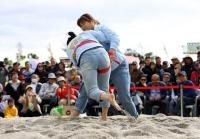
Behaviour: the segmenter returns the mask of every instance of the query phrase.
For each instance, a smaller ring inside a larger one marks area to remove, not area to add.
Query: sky
[[[66,57],[65,52],[61,49],[66,47],[67,31],[75,31],[78,35],[81,31],[76,24],[77,19],[84,13],[89,13],[95,17],[99,21],[110,28],[118,34],[120,38],[120,49],[124,52],[128,47],[142,54],[149,52],[152,52],[156,55],[161,56],[163,60],[167,60],[172,57],[176,56],[180,58],[182,57],[182,45],[185,45],[189,42],[200,42],[200,1],[198,0],[71,0],[0,0],[0,61],[6,56],[15,61],[16,61],[17,44],[20,42],[22,45],[23,54],[26,55],[29,53],[36,53],[40,58],[40,60],[47,60],[49,56],[47,49],[50,44],[54,56],[57,60],[60,57]],[[163,50],[164,46],[167,50],[167,53]]]

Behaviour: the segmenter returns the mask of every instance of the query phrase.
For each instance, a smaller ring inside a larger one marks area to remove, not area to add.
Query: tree
[[[17,62],[21,63],[20,62],[22,61],[27,57],[23,55],[22,46],[21,42],[20,41],[17,45],[17,52],[16,54]]]
[[[39,59],[39,58],[36,54],[32,53],[30,53],[26,56],[30,59],[32,58],[33,59]]]

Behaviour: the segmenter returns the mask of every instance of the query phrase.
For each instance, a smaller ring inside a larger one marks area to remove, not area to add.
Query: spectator
[[[33,73],[34,72],[31,67],[31,65],[28,61],[26,62],[25,63],[25,69],[22,73],[25,77],[25,79],[26,83],[31,83],[31,76]]]
[[[193,105],[195,103],[196,95],[197,97],[196,90],[193,88],[183,88],[183,114],[185,116],[189,116],[190,111],[187,109],[186,108],[187,105]],[[177,74],[177,78],[179,82],[178,84],[184,86],[192,86],[195,85],[191,82],[193,81],[187,80],[187,75],[185,71],[181,71],[181,72]],[[177,94],[179,95],[177,107],[178,115],[180,115],[180,101],[181,103],[180,96],[180,92]]]
[[[150,57],[146,57],[145,60],[145,66],[142,70],[144,74],[147,74],[147,82],[151,82],[151,77],[153,74],[153,72],[151,68],[151,58]]]
[[[39,78],[37,74],[32,74],[31,80],[31,84],[30,84],[32,87],[32,91],[37,94],[39,94],[40,88],[41,90],[42,85],[39,81]]]
[[[161,89],[157,88],[159,89],[148,89],[145,94],[147,98],[147,101],[145,107],[146,105],[146,110],[147,114],[152,114],[152,109],[154,105],[159,106],[159,111],[164,114],[166,113],[166,104],[165,100],[166,96],[166,89]],[[155,74],[153,74],[152,77],[152,82],[148,83],[147,86],[165,86],[165,83],[160,81],[160,79],[159,75]]]
[[[190,79],[191,78],[191,74],[193,70],[193,59],[189,56],[187,56],[183,58],[184,65],[182,67],[182,71],[185,71],[187,75],[187,79]]]
[[[199,86],[200,84],[200,63],[199,62],[195,62],[194,65],[194,70],[191,74],[191,78],[189,79],[192,81],[194,85]]]
[[[8,101],[8,106],[5,108],[4,113],[4,117],[7,118],[11,118],[18,117],[18,110],[15,106],[15,103],[13,98],[10,98]]]
[[[169,104],[167,105],[169,106],[168,111],[168,115],[176,115],[177,111],[176,110],[177,101],[178,95],[177,97],[177,92],[176,88],[175,90],[172,88],[168,88],[170,89],[166,89],[168,98],[169,98],[168,101]],[[168,86],[172,86],[172,83],[170,81],[170,77],[171,79],[170,75],[172,75],[168,72],[164,72],[163,77],[163,82]]]
[[[200,51],[198,51],[197,54],[197,62],[200,62]]]
[[[155,58],[156,62],[156,71],[160,71],[162,68],[161,62],[161,58],[158,56]]]
[[[146,87],[147,86],[146,82],[147,84],[147,75],[146,74],[142,74],[139,82],[136,83],[136,87]],[[144,95],[146,90],[144,89],[139,89],[141,90],[137,90],[137,95],[138,93],[140,97],[143,102],[144,105]]]
[[[4,110],[7,104],[6,101],[3,100],[3,96],[0,92],[0,117],[4,117]]]
[[[69,87],[66,83],[66,81],[64,77],[62,76],[57,79],[59,86],[56,92],[57,97],[58,95],[59,104],[62,102],[64,102],[64,105],[70,104],[70,105],[75,103],[75,102],[77,98],[75,94],[74,89],[70,88]],[[71,98],[68,98],[68,94],[70,97]],[[67,101],[69,100],[70,102]]]
[[[140,61],[139,64],[139,70],[143,72],[143,68],[145,67],[145,61]]]
[[[55,74],[59,71],[59,67],[55,59],[54,59],[52,56],[51,61],[50,67],[47,68],[47,72],[50,73],[54,73]]]
[[[48,82],[43,84],[42,85],[41,89],[40,90],[39,95],[42,99],[42,105],[41,103],[42,109],[44,105],[49,105],[48,110],[47,108],[47,113],[49,113],[51,109],[52,108],[57,105],[57,102],[56,91],[58,87],[58,85],[54,82],[56,81],[56,77],[54,73],[49,73],[48,76]],[[43,111],[44,113],[44,108]]]
[[[64,76],[66,74],[65,65],[65,64],[61,62],[57,65],[59,66],[58,73],[59,71],[61,75]]]
[[[78,72],[77,69],[73,68],[69,71],[68,71],[66,75],[68,76],[66,78],[68,79],[68,83],[72,82],[75,78],[76,76],[77,74],[78,76]]]
[[[38,63],[37,67],[34,73],[35,75],[36,73],[39,77],[39,82],[42,83],[46,83],[47,81],[47,77],[48,75],[45,69],[45,68],[44,64],[40,63]]]
[[[21,112],[22,114],[22,116],[29,117],[38,116],[42,115],[41,109],[39,104],[41,103],[41,99],[40,99],[39,95],[37,95],[34,91],[33,93],[33,89],[31,85],[28,85],[26,88],[26,95],[20,98],[19,102],[23,105],[23,108]]]
[[[0,82],[3,86],[4,88],[5,86],[5,84],[8,80],[8,73],[7,69],[6,69],[3,61],[0,61]]]
[[[163,61],[161,71],[160,69],[161,78],[162,80],[164,72],[169,72],[170,73],[169,67],[167,66],[169,66],[167,61]]]
[[[135,83],[139,81],[141,76],[143,73],[143,72],[138,69],[137,63],[138,62],[134,61],[130,64],[130,70],[131,82]]]
[[[14,65],[13,66],[9,73],[9,79],[11,79],[12,73],[15,72],[19,75],[20,75],[20,63],[16,62],[12,64]]]
[[[22,105],[18,103],[18,101],[21,95],[22,96],[23,96],[25,92],[25,89],[22,83],[20,83],[22,82],[18,80],[18,74],[15,72],[13,72],[12,75],[12,80],[9,81],[5,88],[5,90],[8,96],[9,94],[11,98],[12,97],[15,101],[15,104],[19,111],[21,111],[22,107]]]
[[[171,81],[174,83],[176,83],[176,79],[175,70],[175,65],[178,63],[180,63],[179,59],[176,57],[174,57],[171,59],[172,63],[169,68],[169,71],[171,75]]]

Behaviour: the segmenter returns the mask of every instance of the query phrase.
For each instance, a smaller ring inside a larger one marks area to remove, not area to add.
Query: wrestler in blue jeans
[[[130,96],[130,81],[129,68],[128,63],[125,57],[121,52],[118,47],[120,42],[117,34],[111,30],[107,27],[103,25],[102,25],[89,14],[84,14],[78,19],[77,23],[79,27],[83,30],[93,30],[102,32],[105,36],[106,40],[98,40],[104,47],[108,52],[112,63],[111,70],[111,78],[112,82],[117,88],[117,93],[119,97],[119,100],[124,108],[130,115],[135,117],[136,118],[138,117],[138,113],[136,109],[135,105],[132,100]]]
[[[102,33],[94,31],[87,31],[82,33],[78,36],[74,38],[72,38],[71,42],[68,42],[67,53],[69,57],[72,61],[75,66],[78,66],[82,74],[83,80],[85,87],[86,91],[79,93],[82,95],[78,97],[78,98],[75,104],[75,109],[70,116],[70,118],[74,118],[80,115],[80,114],[85,107],[87,103],[88,98],[94,99],[95,100],[99,102],[101,102],[102,110],[102,120],[106,120],[107,116],[108,109],[111,103],[117,110],[121,110],[121,109],[115,100],[114,96],[113,94],[109,94],[109,84],[110,70],[111,72],[110,65],[110,60],[108,54],[101,44],[99,43],[98,42],[96,38],[100,39],[105,39],[104,35],[102,35]]]

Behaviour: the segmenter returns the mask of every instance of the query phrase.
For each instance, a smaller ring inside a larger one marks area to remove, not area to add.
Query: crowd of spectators
[[[38,63],[36,69],[33,69],[31,63],[27,62],[24,63],[24,67],[20,65],[20,63],[16,62],[11,66],[7,65],[2,61],[0,61],[0,116],[7,118],[18,116],[28,117],[39,116],[50,113],[51,109],[59,105],[74,105],[76,100],[79,96],[79,92],[77,88],[70,88],[70,86],[80,86],[82,83],[82,78],[81,74],[77,69],[73,67],[67,69],[65,68],[70,66],[62,62],[58,63],[53,57],[52,60]],[[171,65],[169,61],[163,61],[159,56],[154,59],[150,57],[141,58],[139,62],[133,61],[129,66],[131,81],[131,87],[144,87],[139,89],[132,89],[130,93],[139,113],[150,114],[162,113],[168,115],[180,115],[180,89],[166,88],[157,88],[145,89],[145,87],[168,86],[200,86],[200,52],[198,52],[196,62],[190,56],[186,56],[181,60],[175,57],[171,58]],[[197,115],[200,116],[200,104],[199,89],[191,88],[183,89],[183,96],[184,116],[190,116],[191,110],[186,106],[197,104]],[[98,103],[93,100],[89,100],[85,111],[88,115],[97,116],[99,112]],[[109,115],[120,114],[111,107],[109,111]],[[118,98],[117,91],[110,90],[116,94],[116,99]],[[112,87],[112,80],[111,85]]]

